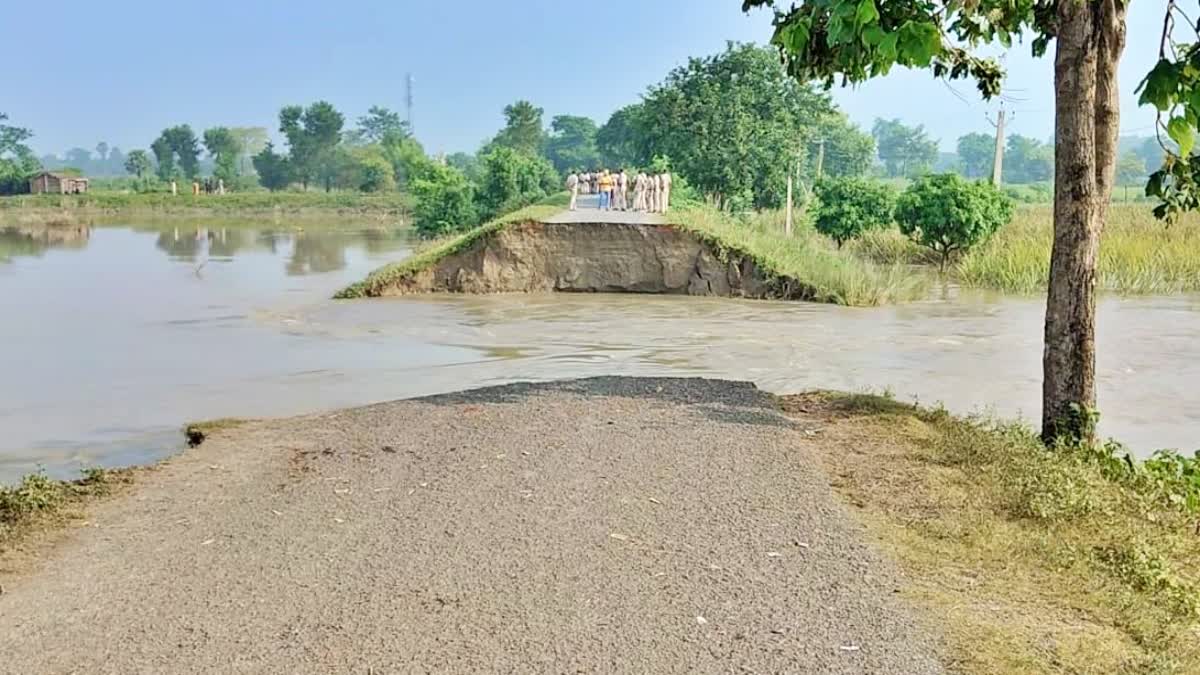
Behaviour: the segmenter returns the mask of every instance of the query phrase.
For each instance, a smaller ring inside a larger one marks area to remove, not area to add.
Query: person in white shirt
[[[618,210],[624,211],[628,210],[627,196],[628,192],[628,177],[623,167],[615,177],[614,195],[616,204],[614,208]]]
[[[661,176],[660,213],[666,213],[669,209],[671,186],[671,174],[668,172],[663,172]]]
[[[566,177],[566,186],[570,194],[569,210],[574,211],[576,210],[579,182],[578,174],[572,173]]]
[[[645,208],[645,176],[643,172],[639,171],[634,178],[633,182],[634,188],[633,211],[643,211]]]

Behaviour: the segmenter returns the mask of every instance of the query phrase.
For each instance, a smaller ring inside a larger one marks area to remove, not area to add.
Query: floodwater
[[[148,463],[181,449],[180,426],[188,420],[286,415],[500,383],[609,374],[702,376],[747,379],[774,393],[817,388],[892,392],[901,399],[944,404],[952,410],[1038,418],[1042,300],[982,294],[946,294],[946,298],[895,307],[855,309],[816,304],[626,295],[447,296],[334,302],[328,296],[375,267],[410,253],[407,231],[390,227],[182,226],[99,226],[67,241],[48,242],[10,232],[0,238],[0,482],[40,468],[65,476],[84,466]],[[1103,431],[1139,450],[1200,447],[1200,295],[1159,298],[1104,298],[1099,309],[1099,373]]]

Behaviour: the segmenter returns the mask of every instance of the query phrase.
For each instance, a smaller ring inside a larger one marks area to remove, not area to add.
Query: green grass
[[[1176,223],[1169,226],[1155,219],[1148,205],[1112,205],[1102,238],[1097,285],[1100,290],[1131,294],[1161,294],[1200,291],[1200,215],[1189,214]],[[956,273],[964,285],[996,289],[1016,293],[1041,293],[1047,286],[1053,223],[1052,209],[1048,207],[1023,207],[1018,210],[1014,222],[1000,229],[989,242],[965,256],[957,266]]]
[[[117,485],[129,482],[132,476],[131,470],[110,470],[96,468],[85,470],[81,479],[69,481],[52,479],[41,473],[26,475],[19,484],[8,487],[0,486],[0,553],[4,551],[38,526],[59,523],[76,515],[74,509],[90,499],[108,494]]]
[[[1021,425],[955,418],[942,410],[926,410],[880,397],[814,394],[785,398],[784,408],[822,418],[820,441],[809,444],[837,488],[905,572],[905,593],[946,638],[953,671],[971,673],[1200,673],[1200,502],[1200,459],[1163,454],[1145,462],[1130,461],[1117,446],[1045,448],[1031,430]]]
[[[0,198],[0,215],[7,211],[34,210],[79,210],[103,212],[141,210],[157,212],[187,212],[199,210],[217,212],[281,212],[290,213],[311,210],[393,216],[408,215],[412,199],[405,193],[396,192],[367,194],[356,192],[250,192],[193,196],[189,193],[173,196],[168,193],[140,193],[93,191],[82,195],[25,195]]]
[[[750,258],[762,269],[773,275],[791,278],[813,290],[811,300],[853,306],[871,306],[920,299],[927,295],[930,275],[899,264],[880,265],[836,249],[832,241],[816,232],[805,218],[798,218],[790,238],[783,233],[784,215],[779,211],[765,211],[732,216],[704,207],[694,207],[672,212],[670,219],[720,252],[732,253]]]
[[[404,278],[437,262],[442,259],[467,249],[475,243],[512,223],[536,221],[555,215],[562,210],[562,206],[539,204],[512,212],[466,232],[436,241],[409,258],[383,267],[370,273],[364,280],[351,285],[337,292],[334,297],[338,299],[350,299],[379,295],[383,289]]]

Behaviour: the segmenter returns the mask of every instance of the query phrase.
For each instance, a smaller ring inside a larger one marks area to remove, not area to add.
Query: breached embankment
[[[616,223],[550,223],[528,219],[499,225],[457,245],[412,262],[378,271],[364,282],[341,293],[340,297],[408,295],[426,293],[599,292],[671,294],[795,300],[811,299],[816,291],[798,280],[770,272],[754,257],[676,225]]]

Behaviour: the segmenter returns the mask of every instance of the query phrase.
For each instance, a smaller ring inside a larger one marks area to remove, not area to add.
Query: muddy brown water
[[[67,476],[81,467],[151,462],[181,450],[184,421],[220,417],[278,416],[508,382],[609,374],[705,376],[751,380],[773,393],[818,388],[893,392],[900,399],[945,404],[950,410],[1036,418],[1039,410],[1042,300],[950,291],[924,303],[860,310],[819,304],[635,295],[434,296],[347,302],[328,301],[332,292],[381,264],[407,256],[412,247],[405,230],[385,227],[256,226],[216,227],[133,225],[96,227],[84,239],[53,243],[0,233],[0,482],[40,468]],[[1102,298],[1099,311],[1099,366],[1102,430],[1144,454],[1161,447],[1200,448],[1200,296]]]

